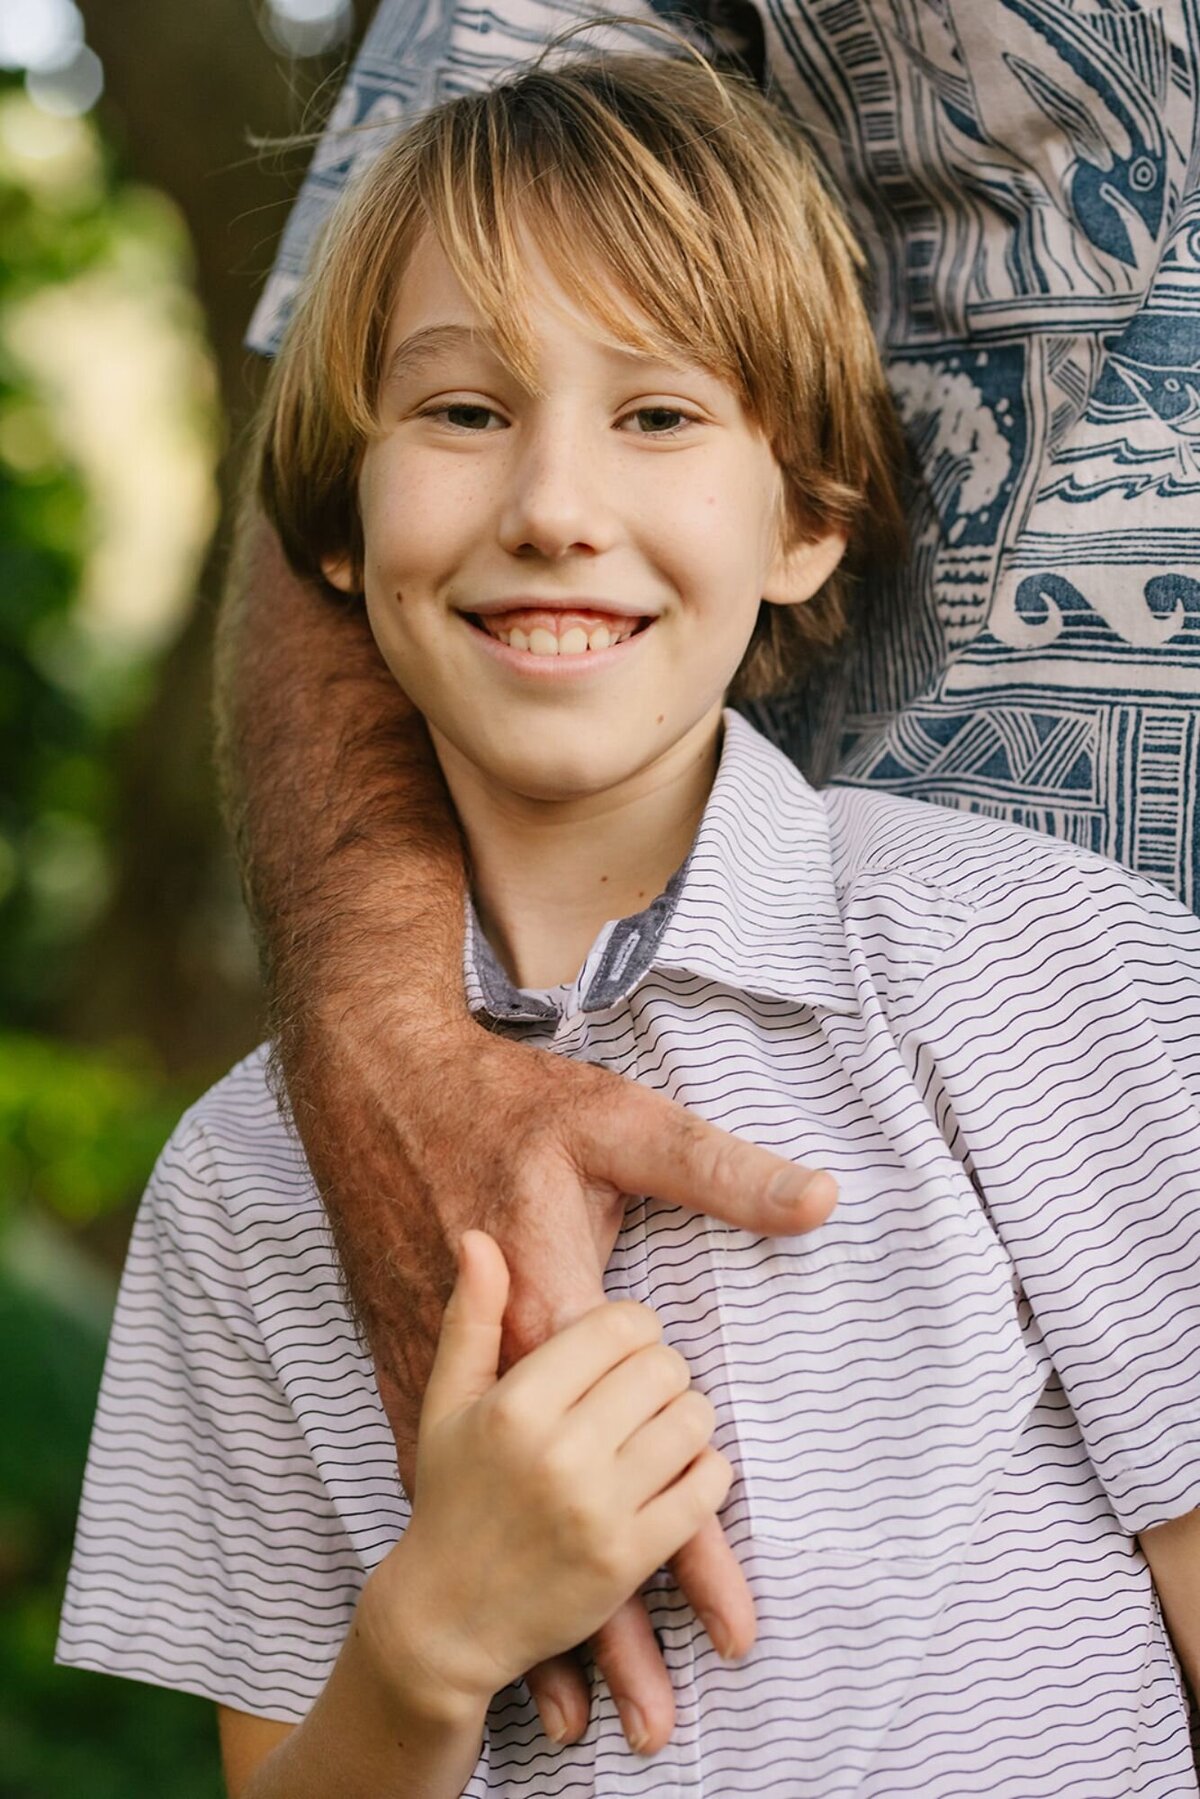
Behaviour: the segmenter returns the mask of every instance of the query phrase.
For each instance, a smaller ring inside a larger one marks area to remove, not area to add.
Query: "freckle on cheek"
[[[656,724],[661,725],[664,721],[664,715],[659,714],[656,719]]]

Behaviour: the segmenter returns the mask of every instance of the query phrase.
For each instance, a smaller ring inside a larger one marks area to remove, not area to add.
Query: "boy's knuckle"
[[[661,1328],[656,1313],[648,1306],[639,1302],[622,1300],[612,1302],[603,1309],[602,1322],[610,1340],[617,1349],[625,1350],[643,1345],[658,1336]]]
[[[692,1372],[689,1364],[681,1352],[669,1347],[670,1367],[669,1371],[676,1391],[683,1393],[691,1387]]]
[[[705,1476],[711,1498],[708,1511],[715,1511],[723,1502],[729,1491],[734,1479],[734,1469],[728,1458],[722,1452],[710,1447],[705,1451],[706,1463]]]
[[[518,1444],[525,1438],[529,1425],[527,1408],[519,1395],[502,1387],[494,1389],[481,1411],[481,1424],[491,1445],[498,1447],[506,1447]]]
[[[720,1153],[725,1141],[720,1131],[715,1129],[705,1120],[695,1114],[681,1109],[676,1119],[677,1154],[686,1161],[693,1176],[703,1176],[711,1170],[714,1155]]]
[[[711,1400],[700,1390],[691,1388],[676,1402],[683,1410],[689,1433],[706,1443],[715,1427],[716,1413]]]
[[[587,1566],[593,1578],[605,1585],[612,1586],[621,1584],[625,1574],[624,1559],[610,1524],[597,1523],[588,1537],[586,1554]]]
[[[698,1158],[703,1178],[711,1190],[718,1191],[737,1183],[739,1166],[744,1156],[744,1146],[734,1140],[719,1134],[706,1134],[697,1141],[695,1154]]]
[[[560,1436],[551,1439],[543,1446],[538,1465],[538,1474],[546,1489],[554,1498],[565,1517],[573,1521],[583,1516],[589,1506],[578,1451],[569,1438]]]

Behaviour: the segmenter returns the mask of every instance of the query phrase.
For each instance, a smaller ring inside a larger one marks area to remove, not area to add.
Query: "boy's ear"
[[[358,594],[359,585],[355,578],[355,573],[352,560],[348,554],[335,557],[322,557],[320,565],[323,576],[333,587],[348,595]]]
[[[817,538],[795,544],[788,550],[779,552],[768,574],[762,597],[770,604],[795,605],[808,601],[821,589],[840,563],[847,546],[847,534],[839,529],[832,529]]]

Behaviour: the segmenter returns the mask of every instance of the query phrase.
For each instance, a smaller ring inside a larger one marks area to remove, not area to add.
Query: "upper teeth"
[[[540,656],[575,655],[607,649],[631,636],[636,628],[637,621],[631,620],[613,630],[604,625],[595,626],[589,633],[577,625],[571,626],[559,636],[544,627],[536,627],[528,633],[517,627],[506,629],[485,619],[483,623],[489,634],[514,649]]]

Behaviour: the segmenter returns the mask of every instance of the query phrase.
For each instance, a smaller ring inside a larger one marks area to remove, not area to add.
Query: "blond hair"
[[[529,232],[563,293],[610,338],[638,351],[700,363],[730,386],[770,445],[783,476],[785,536],[790,544],[841,528],[849,541],[843,568],[805,606],[763,606],[730,695],[754,698],[794,678],[804,657],[835,642],[845,627],[846,582],[880,555],[895,556],[903,535],[897,491],[898,429],[860,289],[863,256],[801,132],[741,77],[717,73],[696,57],[587,53],[550,67],[539,64],[479,94],[460,96],[428,112],[389,142],[336,207],[268,383],[259,433],[261,498],[295,569],[318,576],[323,560],[348,557],[361,578],[362,548],[355,489],[364,448],[378,428],[377,397],[390,318],[408,259],[424,234],[432,233],[519,382],[538,394],[534,348],[526,322],[520,232]]]

